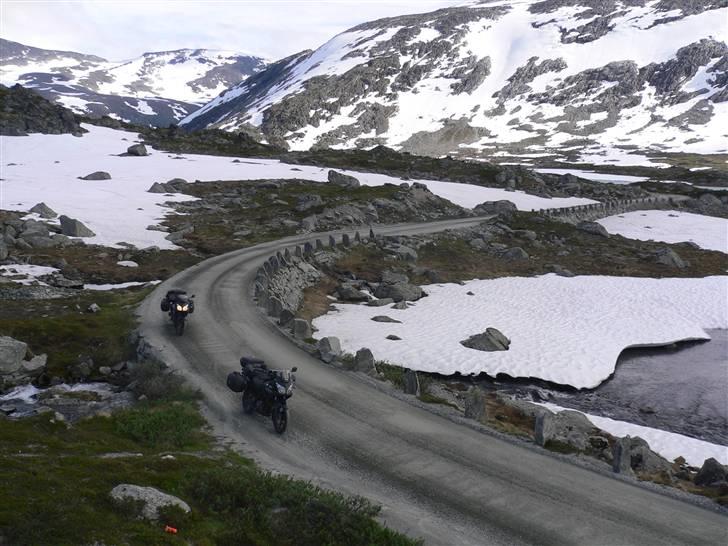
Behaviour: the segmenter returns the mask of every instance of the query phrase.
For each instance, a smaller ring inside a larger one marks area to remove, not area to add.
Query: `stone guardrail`
[[[658,196],[646,198],[634,199],[612,200],[593,204],[551,209],[542,209],[535,212],[547,218],[570,223],[577,223],[583,221],[593,221],[610,216],[627,212],[642,210],[669,209],[681,206],[681,200],[673,197]]]

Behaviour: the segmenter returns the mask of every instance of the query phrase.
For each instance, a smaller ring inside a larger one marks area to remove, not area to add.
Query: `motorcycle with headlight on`
[[[161,302],[161,310],[169,314],[173,324],[176,334],[180,336],[184,333],[186,319],[188,315],[194,312],[194,295],[188,296],[186,291],[179,289],[173,289],[168,291],[166,295]]]
[[[263,360],[251,357],[240,358],[241,372],[233,372],[228,375],[227,380],[228,387],[235,392],[242,393],[242,403],[243,411],[247,414],[258,413],[264,416],[271,417],[274,429],[277,433],[281,434],[287,429],[288,417],[287,401],[292,396],[296,378],[294,374],[297,370],[296,366],[289,370],[275,370],[269,369]]]

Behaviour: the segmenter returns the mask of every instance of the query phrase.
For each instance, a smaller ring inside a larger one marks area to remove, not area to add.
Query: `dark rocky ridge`
[[[17,85],[10,88],[0,85],[0,135],[19,136],[34,133],[56,134],[69,133],[79,135],[86,131],[80,127],[78,118],[68,109],[50,103],[34,92]]]

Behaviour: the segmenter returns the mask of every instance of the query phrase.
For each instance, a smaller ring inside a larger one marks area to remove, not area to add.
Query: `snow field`
[[[337,336],[345,351],[352,353],[363,347],[370,348],[377,360],[386,360],[410,369],[445,374],[507,374],[513,377],[536,378],[578,388],[594,388],[613,373],[619,355],[626,347],[667,345],[677,341],[710,339],[703,329],[728,328],[728,277],[720,276],[698,279],[668,278],[662,279],[596,276],[561,277],[551,274],[532,278],[513,277],[488,280],[472,280],[463,285],[453,284],[423,286],[428,295],[406,310],[337,303],[335,310],[314,320],[318,337]],[[494,326],[512,341],[508,351],[484,352],[464,347],[459,342]],[[370,320],[377,315],[387,315],[403,323],[381,323]],[[386,340],[388,334],[400,336],[400,341]]]
[[[176,247],[164,238],[166,233],[147,230],[148,226],[160,223],[166,215],[174,212],[164,204],[195,199],[181,194],[154,194],[146,192],[154,182],[164,182],[177,177],[189,180],[235,180],[303,178],[319,182],[327,182],[328,168],[288,165],[277,160],[241,159],[239,163],[233,163],[234,158],[199,155],[175,156],[153,150],[145,157],[118,157],[132,144],[139,140],[135,133],[84,125],[90,131],[83,136],[35,134],[23,137],[0,137],[0,150],[2,157],[0,189],[0,209],[26,211],[42,200],[58,213],[80,220],[96,233],[96,237],[84,238],[88,243],[115,246],[123,242],[140,247],[156,246],[167,249]],[[485,201],[507,199],[512,201],[522,210],[564,207],[591,203],[595,201],[579,198],[561,198],[547,199],[522,193],[465,184],[421,180],[432,192],[466,208],[471,208]],[[387,183],[401,184],[401,179],[379,174],[342,171],[357,177],[363,185],[378,186]],[[77,178],[98,170],[110,172],[112,180],[86,181]]]
[[[597,221],[610,233],[638,240],[651,240],[669,243],[692,242],[705,249],[723,252],[728,254],[728,219],[675,211],[649,210],[651,211],[635,211],[608,217]]]

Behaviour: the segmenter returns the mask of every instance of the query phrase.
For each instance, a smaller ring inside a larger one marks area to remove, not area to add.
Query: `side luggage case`
[[[234,392],[239,393],[244,391],[247,381],[244,375],[240,372],[231,372],[227,377],[227,384],[228,388]]]
[[[166,297],[161,300],[161,308],[162,312],[168,312],[170,308],[169,300]]]

